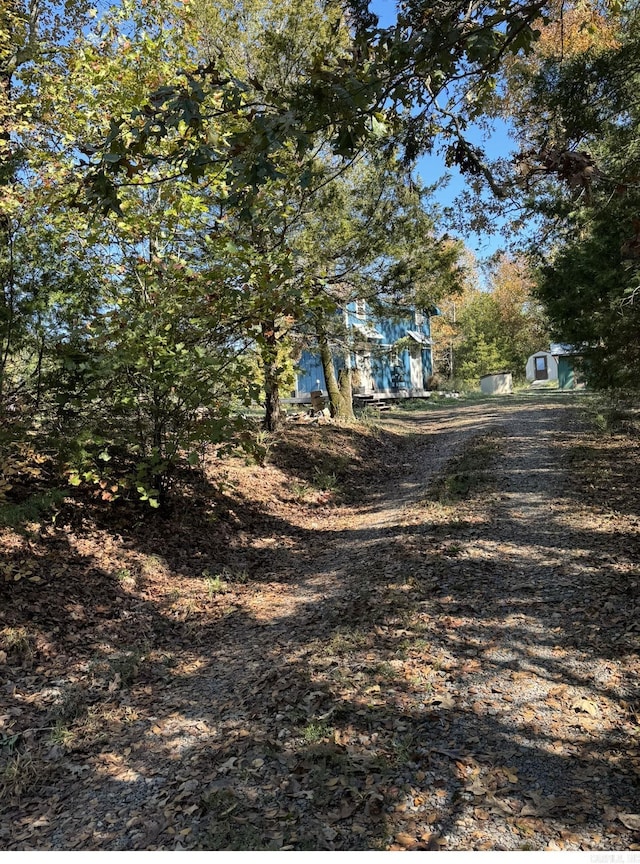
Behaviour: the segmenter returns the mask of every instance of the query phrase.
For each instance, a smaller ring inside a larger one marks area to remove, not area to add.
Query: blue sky
[[[465,179],[455,167],[447,168],[440,153],[435,153],[422,157],[417,164],[417,173],[427,186],[445,175],[449,177],[448,184],[436,191],[436,200],[443,207],[452,206],[457,195],[464,190],[466,183]],[[482,147],[487,154],[489,162],[495,158],[508,156],[515,146],[509,135],[508,128],[505,124],[496,122],[495,130],[488,141],[479,130],[470,130],[468,137],[472,143]],[[481,258],[488,257],[504,245],[504,238],[498,235],[470,233],[463,235],[451,228],[448,232],[461,237],[470,248]]]
[[[449,179],[448,184],[436,191],[436,200],[443,207],[451,206],[457,195],[465,189],[465,179],[455,167],[447,168],[442,157],[438,152],[437,141],[433,153],[423,157],[417,163],[417,173],[425,184],[430,185],[446,175]],[[504,123],[496,121],[494,131],[489,141],[479,129],[470,129],[468,136],[471,141],[484,149],[489,159],[508,156],[515,149],[515,145],[509,134],[508,126]],[[446,224],[445,229],[464,240],[465,244],[477,254],[479,258],[486,258],[505,244],[501,236],[471,233],[463,235]],[[371,0],[369,9],[379,16],[379,26],[389,26],[395,22],[396,3],[392,0]]]

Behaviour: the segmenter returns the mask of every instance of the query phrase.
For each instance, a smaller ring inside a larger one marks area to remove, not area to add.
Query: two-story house
[[[440,312],[433,306],[429,310],[408,312],[405,317],[383,317],[375,314],[364,300],[356,300],[349,303],[342,312],[348,336],[344,351],[333,354],[336,374],[348,364],[353,371],[354,394],[370,395],[374,394],[414,396],[423,395],[428,388],[428,380],[433,375],[430,318]],[[308,397],[312,390],[327,390],[319,354],[310,350],[304,350],[297,364],[295,396],[299,398]]]

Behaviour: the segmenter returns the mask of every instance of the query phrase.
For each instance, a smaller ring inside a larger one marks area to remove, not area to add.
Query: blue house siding
[[[297,365],[297,395],[303,393],[309,393],[314,390],[319,389],[326,390],[326,384],[321,362],[319,355],[304,350]]]
[[[351,302],[341,314],[345,316],[345,324],[357,338],[356,350],[351,353],[350,362],[352,369],[359,369],[366,393],[377,392],[392,393],[399,390],[424,390],[432,371],[432,355],[430,343],[430,318],[425,314],[418,325],[413,318],[393,319],[374,316],[365,305],[364,314],[357,314],[356,302]],[[296,396],[308,395],[314,389],[327,390],[319,355],[305,349],[298,363]],[[333,358],[336,375],[345,364],[345,357],[338,355]],[[408,336],[413,348],[394,349],[394,345],[401,339],[406,341]]]
[[[427,384],[429,379],[433,374],[432,352],[431,348],[423,348],[422,351],[423,389],[427,389]]]

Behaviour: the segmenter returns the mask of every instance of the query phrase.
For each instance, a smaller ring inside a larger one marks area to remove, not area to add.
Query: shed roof
[[[569,356],[583,354],[584,348],[580,346],[575,346],[564,343],[551,343],[550,348],[550,353],[554,356]]]

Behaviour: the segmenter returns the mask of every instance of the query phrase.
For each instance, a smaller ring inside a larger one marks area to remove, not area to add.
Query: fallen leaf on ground
[[[640,830],[640,814],[618,814],[618,818],[621,823],[627,828],[635,831]]]
[[[583,697],[581,697],[572,704],[572,708],[574,711],[588,714],[592,717],[597,717],[600,712],[597,703],[590,699]]]
[[[410,849],[415,847],[419,844],[416,838],[406,833],[401,832],[396,834],[394,839],[397,844],[406,849]]]

